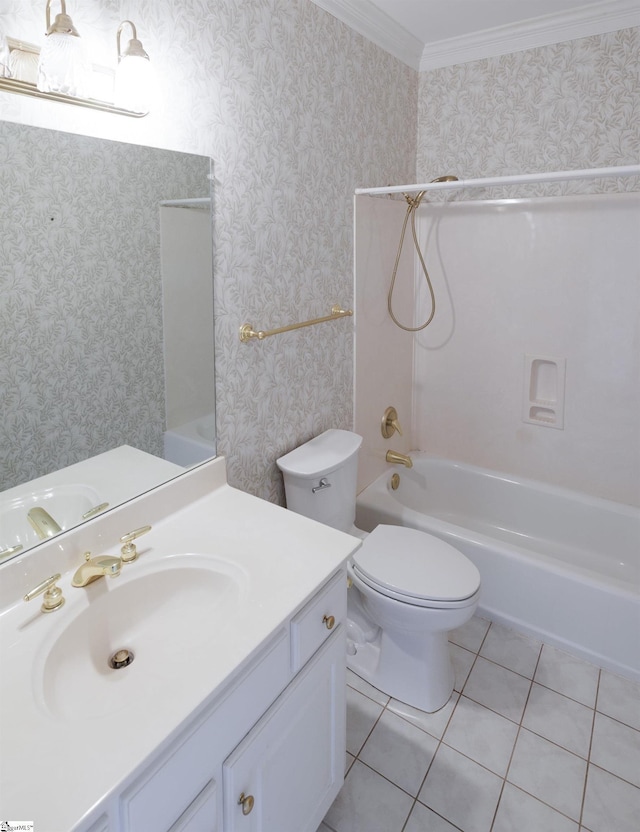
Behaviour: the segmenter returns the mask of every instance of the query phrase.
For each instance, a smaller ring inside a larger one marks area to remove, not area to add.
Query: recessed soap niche
[[[525,355],[524,370],[523,421],[529,423],[559,429],[564,429],[564,411],[566,359],[546,356]]]

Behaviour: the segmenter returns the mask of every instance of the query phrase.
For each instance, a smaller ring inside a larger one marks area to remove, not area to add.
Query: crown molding
[[[412,68],[419,70],[424,43],[367,0],[312,0],[315,4]]]
[[[631,27],[640,26],[640,0],[600,0],[575,10],[545,16],[423,45],[421,41],[367,0],[311,0],[317,5],[412,68],[424,71],[510,53]]]
[[[425,45],[419,67],[420,72],[539,47],[636,26],[640,26],[640,0],[605,0],[570,12],[554,14],[514,24],[482,31]]]

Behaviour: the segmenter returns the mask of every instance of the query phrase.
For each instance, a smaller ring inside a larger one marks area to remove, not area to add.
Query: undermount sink
[[[225,643],[225,636],[242,610],[247,584],[246,574],[239,566],[210,555],[183,554],[164,557],[147,566],[139,561],[124,566],[121,576],[99,579],[85,588],[65,590],[69,602],[73,593],[86,593],[85,603],[73,607],[69,604],[55,612],[56,625],[42,645],[35,663],[33,680],[35,699],[51,716],[65,720],[89,720],[126,710],[137,712],[154,706],[160,692],[179,681],[186,689],[192,684],[202,662],[215,662],[217,646]],[[127,665],[124,653],[117,657],[116,664],[125,661],[124,666],[113,668],[109,660],[120,651],[127,651],[132,660]]]

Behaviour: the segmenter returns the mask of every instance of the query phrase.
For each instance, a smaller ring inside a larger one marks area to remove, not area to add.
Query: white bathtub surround
[[[640,510],[536,482],[417,453],[412,455],[415,467],[400,474],[400,487],[394,491],[390,485],[391,471],[381,476],[358,497],[356,524],[366,531],[381,522],[420,528],[449,542],[475,563],[481,574],[480,610],[494,621],[501,622],[631,678],[640,679],[640,567],[638,544],[640,537]]]
[[[438,302],[438,313],[432,324],[414,338],[414,414],[412,447],[437,455],[566,487],[624,503],[640,506],[640,351],[637,346],[640,338],[640,240],[637,233],[640,193],[612,193],[594,195],[475,201],[469,198],[444,205],[422,203],[420,235]],[[426,289],[416,280],[420,302],[417,317],[430,305]]]
[[[401,230],[407,207],[403,200],[374,199],[358,195],[355,199],[355,296],[356,319],[354,392],[354,430],[364,438],[358,465],[358,492],[388,468],[384,456],[389,448],[406,454],[411,449],[413,338],[394,324],[387,311],[387,297]],[[408,234],[401,254],[393,299],[394,314],[402,322],[413,322],[415,296],[412,280],[413,242]],[[380,427],[384,412],[390,406],[395,407],[404,435],[394,434],[391,440],[383,440]]]
[[[640,790],[637,776],[640,739],[638,719],[639,685],[503,626],[477,617],[450,636],[456,674],[455,690],[447,706],[436,714],[424,714],[380,693],[354,674],[348,673],[347,774],[345,785],[318,832],[361,830],[368,832],[457,832],[613,832],[635,832],[640,811]]]

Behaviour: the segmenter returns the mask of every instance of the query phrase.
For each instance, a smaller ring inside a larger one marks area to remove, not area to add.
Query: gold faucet
[[[44,540],[61,532],[62,528],[60,526],[45,509],[40,506],[35,506],[28,511],[27,518],[32,527],[40,540]]]
[[[122,564],[121,558],[112,556],[104,555],[92,558],[90,552],[85,552],[85,562],[78,568],[73,577],[72,582],[72,586],[77,587],[83,587],[105,575],[112,577],[118,576],[121,570]]]
[[[399,464],[405,465],[408,468],[412,468],[413,464],[411,458],[407,455],[392,450],[388,450],[386,454],[386,461],[390,463]]]

